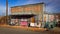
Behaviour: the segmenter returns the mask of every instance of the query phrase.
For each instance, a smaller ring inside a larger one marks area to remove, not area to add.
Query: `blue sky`
[[[59,13],[60,11],[60,0],[8,0],[8,4],[9,10],[8,9],[9,12],[8,13],[10,14],[10,7],[15,6],[25,5],[28,4],[32,4],[44,2],[46,6],[45,9],[47,10],[44,10],[50,13]],[[6,13],[6,0],[0,0],[0,16],[7,14]]]

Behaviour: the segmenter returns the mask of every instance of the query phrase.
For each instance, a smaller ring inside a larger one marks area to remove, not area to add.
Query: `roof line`
[[[14,6],[10,8],[18,7],[21,7],[30,5],[34,5],[38,4],[36,5],[40,4],[44,4],[44,2],[40,3],[30,4],[18,6]]]

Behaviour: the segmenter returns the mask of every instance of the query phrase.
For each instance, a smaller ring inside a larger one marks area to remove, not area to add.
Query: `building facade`
[[[42,26],[43,20],[44,8],[44,3],[37,3],[35,4],[31,4],[27,5],[17,6],[11,7],[11,10],[10,21],[11,26],[13,23],[13,25],[26,26],[41,27]]]

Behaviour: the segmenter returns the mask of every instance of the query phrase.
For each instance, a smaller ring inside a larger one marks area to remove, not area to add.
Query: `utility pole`
[[[8,21],[8,0],[6,0],[6,25]]]

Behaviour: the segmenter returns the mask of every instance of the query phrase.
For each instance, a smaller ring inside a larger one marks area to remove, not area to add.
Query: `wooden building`
[[[10,24],[13,24],[25,26],[35,26],[39,27],[37,26],[41,27],[41,24],[43,20],[43,16],[44,10],[43,12],[44,8],[44,3],[38,3],[34,4],[30,4],[26,5],[18,6],[11,7],[11,16],[10,14],[11,20]]]

